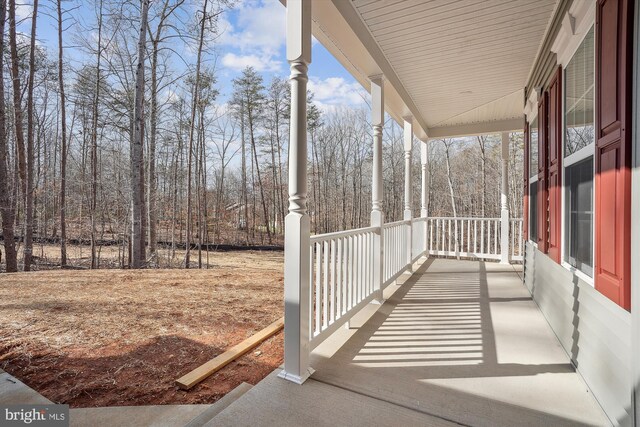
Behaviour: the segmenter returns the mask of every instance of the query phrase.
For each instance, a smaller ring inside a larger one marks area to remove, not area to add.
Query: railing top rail
[[[502,218],[496,217],[428,217],[428,219],[443,220],[499,220]]]
[[[378,230],[378,227],[373,226],[371,227],[367,227],[329,233],[314,235],[309,238],[312,243],[319,242],[336,238],[353,236],[370,232],[374,232]]]
[[[383,224],[383,228],[387,228],[400,225],[406,224],[410,224],[411,222],[411,220],[399,220],[401,221],[397,221]]]

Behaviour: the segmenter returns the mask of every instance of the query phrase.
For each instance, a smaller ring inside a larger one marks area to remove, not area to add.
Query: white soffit
[[[384,75],[385,109],[398,124],[403,124],[405,117],[414,117],[414,133],[419,140],[427,141],[427,129],[418,109],[414,105],[390,66],[386,61],[382,53],[373,41],[363,41],[369,34],[351,7],[348,0],[314,0],[312,9],[313,25],[313,34],[316,38],[351,74],[365,89],[370,90],[370,77]],[[337,8],[347,6],[352,15],[349,22]],[[354,29],[351,22],[358,24],[363,28]],[[312,62],[310,68],[323,66]],[[280,1],[286,5],[285,0]]]
[[[412,112],[421,130],[428,133],[430,138],[487,132],[513,130],[516,119],[522,122],[525,84],[558,0],[314,0],[314,20],[318,30],[313,33],[362,84],[364,79],[357,74],[372,75],[371,68],[378,68],[389,80],[385,87],[388,95],[387,110],[399,110],[393,115],[397,119]],[[391,105],[394,95],[400,97],[395,107]],[[350,28],[338,25],[340,20]]]

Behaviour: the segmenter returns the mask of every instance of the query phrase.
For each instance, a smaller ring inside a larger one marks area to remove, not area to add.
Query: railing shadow
[[[479,271],[475,280],[469,273],[449,271],[430,273],[428,283],[422,274],[428,269],[428,264],[423,265],[396,293],[390,303],[394,305],[389,312],[371,319],[367,328],[357,333],[353,338],[359,344],[347,346],[342,350],[350,354],[343,354],[361,367],[403,368],[430,367],[419,371],[422,379],[465,377],[526,376],[552,372],[574,372],[570,363],[533,365],[498,363],[495,337],[490,302],[531,301],[531,297],[503,298],[490,298],[485,262],[479,262]]]
[[[527,414],[530,420],[549,422],[560,425],[573,424],[573,419],[538,411],[533,407],[513,405],[508,398],[500,402],[473,394],[451,389],[437,384],[441,380],[532,376],[551,373],[574,373],[571,363],[499,363],[491,304],[496,303],[532,301],[531,296],[509,295],[492,298],[489,292],[487,265],[478,261],[476,271],[446,271],[438,268],[425,274],[433,262],[423,264],[363,326],[331,358],[313,361],[317,372],[314,379],[365,393],[380,394],[386,399],[406,399],[402,404],[413,401],[416,408],[434,408],[438,405],[469,405],[481,408],[485,405],[498,405],[501,409],[492,416],[507,416],[500,424],[509,419],[517,420],[518,414]],[[495,271],[493,265],[490,275],[514,274],[513,270]],[[446,394],[451,402],[441,396],[442,392]]]

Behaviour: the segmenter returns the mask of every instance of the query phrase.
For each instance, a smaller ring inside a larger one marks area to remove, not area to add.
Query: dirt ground
[[[0,274],[0,368],[14,375],[53,401],[79,407],[162,404],[212,403],[244,381],[254,385],[282,363],[283,336],[281,332],[189,391],[182,391],[173,384],[176,379],[281,317],[283,312],[282,252],[242,252],[210,253],[215,266],[207,270],[56,270],[27,273]]]

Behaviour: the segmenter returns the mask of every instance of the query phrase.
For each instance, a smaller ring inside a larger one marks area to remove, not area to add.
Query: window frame
[[[561,245],[560,264],[579,278],[591,286],[595,288],[595,282],[594,277],[590,276],[566,261],[567,257],[568,246],[566,229],[567,205],[566,169],[578,163],[591,157],[593,158],[592,212],[592,258],[592,275],[595,275],[595,252],[596,248],[595,239],[596,228],[595,211],[595,180],[596,168],[595,164],[596,144],[595,129],[597,116],[596,107],[596,100],[597,94],[595,89],[596,81],[596,63],[595,58],[596,42],[595,44],[596,35],[595,16],[591,23],[580,37],[580,41],[573,48],[568,56],[568,60],[562,64],[562,76],[563,80],[562,91],[562,115],[561,119],[562,129],[562,148],[563,162],[562,167],[561,214],[561,228],[563,231],[561,238]],[[566,70],[567,66],[585,40],[588,34],[593,28],[594,48],[593,74],[594,78],[593,85],[593,91],[594,95],[593,100],[593,115],[594,137],[593,141],[588,145],[565,157],[566,137],[566,90],[568,85],[566,83]]]
[[[536,108],[534,108],[528,120],[529,124],[529,136],[528,134],[529,142],[529,168],[528,187],[529,197],[531,197],[530,192],[531,184],[538,183],[538,172],[536,166],[535,173],[532,176],[531,165],[531,147],[532,145],[531,132],[533,128],[532,123],[537,120],[537,101],[536,104]],[[533,203],[530,201],[528,205],[528,224],[529,228],[528,233],[528,242],[536,248],[538,248],[537,240],[539,231],[536,229],[536,239],[532,241],[532,234],[530,231],[533,223],[531,215]],[[538,133],[538,137],[536,139],[536,144],[538,144],[539,136],[539,121],[536,127]],[[537,213],[536,211],[536,228],[537,226]],[[537,208],[537,202],[536,205],[536,210]],[[536,196],[537,198],[537,191]]]

